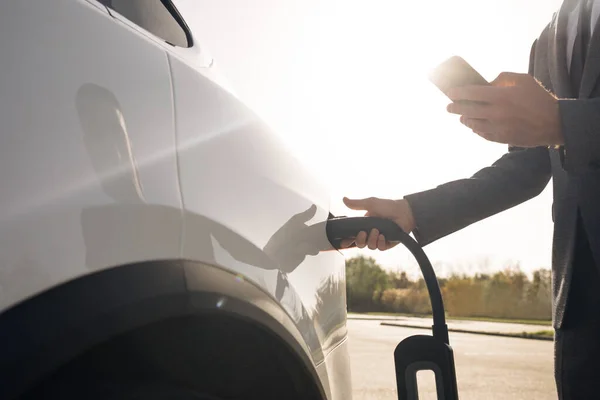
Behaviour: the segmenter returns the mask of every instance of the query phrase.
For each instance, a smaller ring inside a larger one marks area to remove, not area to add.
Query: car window
[[[182,18],[170,0],[100,0],[100,3],[117,12],[134,23],[172,45],[182,47],[191,47],[191,36]]]

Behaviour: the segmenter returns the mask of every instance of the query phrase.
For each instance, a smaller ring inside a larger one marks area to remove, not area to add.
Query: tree
[[[348,309],[352,311],[370,311],[379,302],[379,298],[385,289],[390,288],[390,283],[388,275],[376,262],[374,258],[368,257],[360,256],[346,260],[346,282]]]
[[[404,271],[400,271],[402,272],[390,272],[389,276],[390,278],[390,283],[393,288],[400,289],[405,289],[410,287],[413,283],[408,277],[406,272]]]

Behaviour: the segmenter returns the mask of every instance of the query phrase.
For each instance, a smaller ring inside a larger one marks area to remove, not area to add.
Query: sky
[[[430,0],[426,1],[372,0],[175,0],[195,35],[197,42],[215,58],[215,64],[241,98],[270,124],[297,156],[331,191],[331,211],[336,215],[363,215],[345,208],[341,198],[381,197],[398,199],[407,194],[432,188],[447,181],[468,177],[481,168],[489,165],[506,152],[506,146],[485,141],[460,124],[457,117],[446,112],[447,98],[427,80],[427,74],[438,64],[453,55],[460,55],[486,78],[492,80],[503,71],[526,72],[531,44],[561,5],[561,0]],[[551,183],[539,197],[473,225],[425,247],[439,274],[489,272],[518,263],[525,273],[551,266]],[[412,275],[417,272],[415,262],[405,249],[397,248],[391,251],[345,250],[346,257],[362,254],[373,257],[386,269],[407,269]]]

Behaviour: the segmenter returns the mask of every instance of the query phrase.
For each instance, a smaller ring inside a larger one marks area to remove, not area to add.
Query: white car
[[[211,60],[171,0],[6,0],[0,6],[0,399],[55,399],[351,399],[349,362],[347,348],[344,256],[330,250],[323,222],[329,218],[329,193],[294,158],[271,130],[223,84]]]

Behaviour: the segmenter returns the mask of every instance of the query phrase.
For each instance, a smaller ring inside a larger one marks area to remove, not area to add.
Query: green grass
[[[462,321],[460,320],[467,321],[494,322],[508,323],[545,326],[551,326],[553,321],[547,320],[538,320],[516,319],[504,319],[500,318],[480,317],[454,317],[448,316],[447,319],[449,321]],[[388,316],[392,317],[397,316],[414,317],[427,318],[431,318],[431,315],[400,314],[396,313],[373,312],[362,313],[366,315],[379,316]],[[541,331],[544,332],[553,332],[551,331]],[[361,314],[359,313],[351,313],[354,314]]]
[[[532,335],[540,336],[544,336],[553,337],[554,335],[554,331],[552,330],[543,330],[541,331],[533,332]]]
[[[530,325],[547,326],[551,326],[553,321],[537,320],[515,319],[489,318],[490,317],[448,317],[448,320],[465,320],[470,321],[493,322],[499,322],[506,323],[523,324]]]

